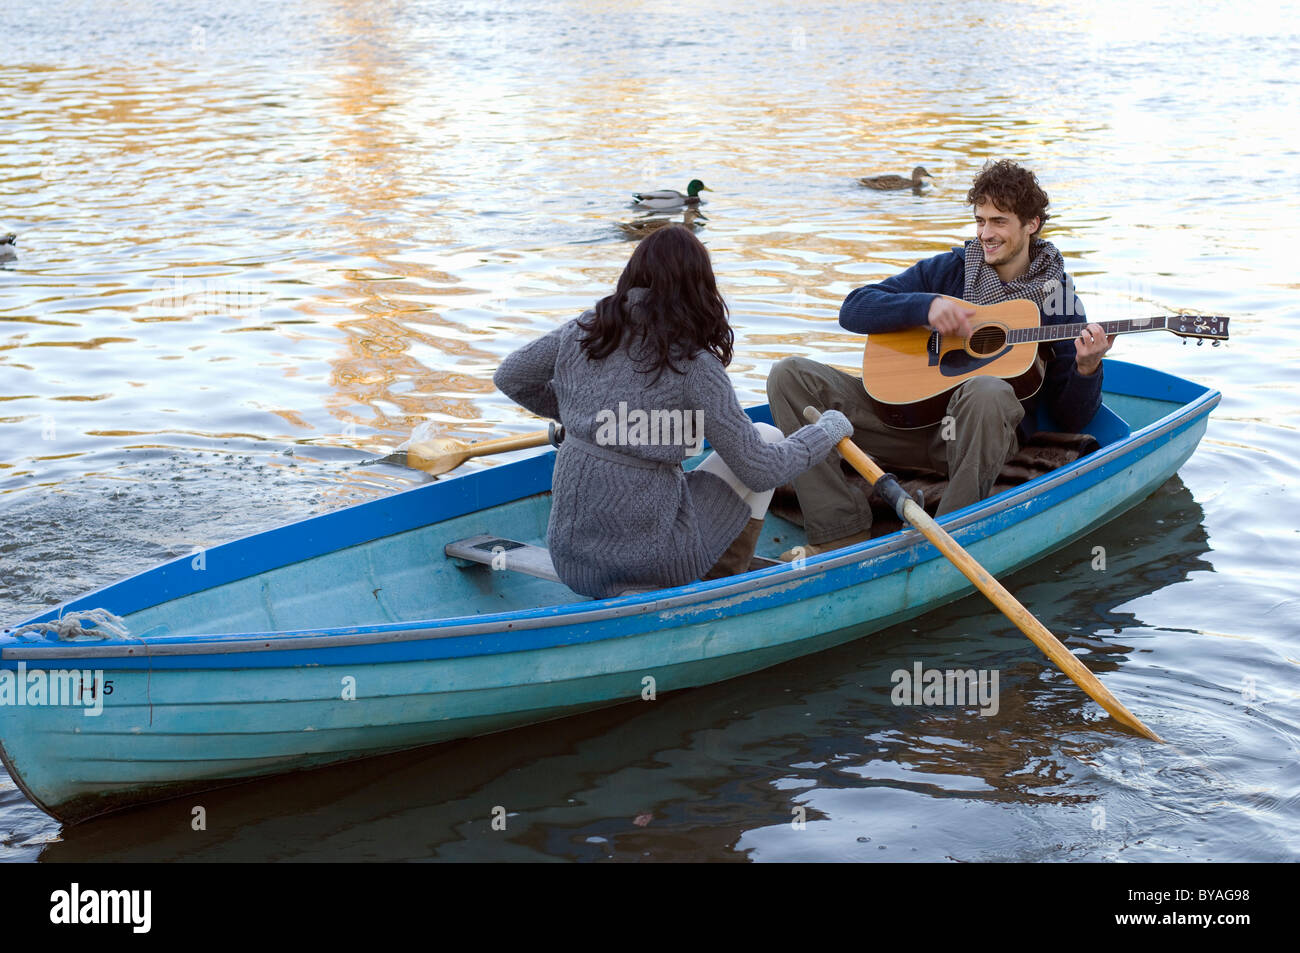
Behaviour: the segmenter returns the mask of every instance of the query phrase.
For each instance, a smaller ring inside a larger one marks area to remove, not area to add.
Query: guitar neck
[[[1011,330],[1007,335],[1007,342],[1013,344],[1031,342],[1048,342],[1070,340],[1082,333],[1089,323],[1100,325],[1106,334],[1112,334],[1161,330],[1169,330],[1167,316],[1079,323],[1043,325],[1036,327]]]

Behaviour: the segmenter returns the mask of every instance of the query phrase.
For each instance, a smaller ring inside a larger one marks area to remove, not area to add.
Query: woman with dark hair
[[[632,589],[662,588],[747,570],[773,488],[824,460],[852,428],[838,411],[826,411],[820,422],[785,437],[774,426],[752,423],[739,405],[725,369],[732,356],[733,336],[705,247],[688,229],[675,225],[652,234],[636,248],[613,293],[583,315],[506,357],[495,376],[496,386],[534,414],[561,420],[565,434],[554,469],[548,544],[556,572],[571,589],[600,599]],[[682,461],[698,452],[705,438],[716,452],[692,472],[683,472]]]

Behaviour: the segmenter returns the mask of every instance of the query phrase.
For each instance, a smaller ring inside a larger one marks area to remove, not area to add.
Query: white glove
[[[854,428],[847,418],[839,411],[832,409],[824,412],[815,425],[822,428],[831,436],[833,441],[838,444],[841,439],[852,436]]]

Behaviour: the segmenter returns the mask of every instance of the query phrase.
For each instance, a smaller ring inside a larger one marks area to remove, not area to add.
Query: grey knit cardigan
[[[656,381],[624,346],[601,360],[590,360],[578,343],[583,330],[573,320],[506,357],[493,379],[498,388],[533,414],[562,421],[566,433],[554,469],[547,544],[558,576],[575,592],[602,599],[632,588],[679,586],[698,579],[712,567],[750,519],[750,507],[723,481],[709,472],[684,472],[680,463],[696,450],[677,442],[643,442],[681,433],[668,427],[637,428],[636,409],[664,423],[673,410],[686,414],[702,413],[703,435],[741,481],[756,492],[776,487],[827,458],[835,444],[822,427],[806,426],[776,444],[763,441],[740,406],[722,362],[705,350],[677,363],[681,374],[665,368]],[[617,433],[611,419],[633,422]]]

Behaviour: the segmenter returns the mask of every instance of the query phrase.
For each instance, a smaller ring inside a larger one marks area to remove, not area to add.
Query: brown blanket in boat
[[[992,492],[997,493],[1035,478],[1097,450],[1099,443],[1091,435],[1047,432],[1037,432],[1001,470]],[[904,490],[916,498],[918,490],[923,494],[924,507],[932,516],[936,512],[943,493],[947,486],[947,479],[935,471],[903,468],[897,468],[893,471]],[[776,489],[770,509],[775,514],[797,525],[804,525],[793,485],[787,484]],[[897,530],[901,524],[891,508],[876,493],[871,492],[873,517],[872,536],[878,536]],[[865,479],[842,463],[850,482],[869,492]]]

